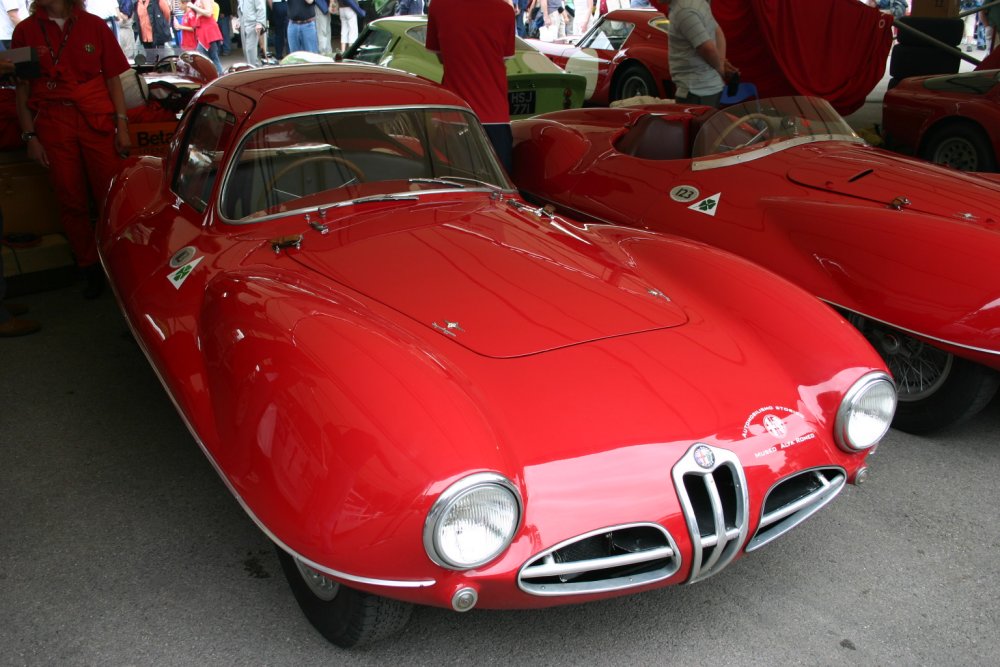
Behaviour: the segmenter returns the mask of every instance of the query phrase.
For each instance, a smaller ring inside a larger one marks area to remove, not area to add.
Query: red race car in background
[[[576,217],[677,234],[737,253],[789,279],[841,311],[879,350],[896,378],[900,401],[894,426],[919,433],[955,422],[980,411],[997,391],[1000,365],[1000,183],[868,147],[824,99],[788,96],[750,102],[717,111],[708,107],[667,104],[631,108],[564,111],[515,122],[515,183],[531,200],[550,203]]]
[[[952,74],[906,78],[885,94],[883,106],[883,132],[887,148],[965,171],[980,172],[996,172],[1000,153],[1000,70],[995,69]]]
[[[596,22],[576,44],[526,40],[567,72],[584,76],[587,80],[585,99],[588,104],[601,106],[617,100],[638,96],[673,98],[674,86],[670,79],[667,51],[667,19],[661,13],[645,9],[623,9],[612,11],[598,18]]]
[[[460,98],[417,76],[370,65],[290,65],[233,73],[206,85],[186,109],[167,157],[134,158],[116,178],[97,232],[102,262],[133,332],[198,443],[241,505],[275,544],[286,576],[303,612],[322,634],[342,647],[372,641],[403,627],[414,603],[454,609],[543,607],[588,601],[705,579],[790,530],[865,476],[867,455],[890,426],[896,391],[877,354],[841,317],[800,289],[738,256],[682,239],[613,225],[583,225],[527,204],[510,185],[475,115]]]

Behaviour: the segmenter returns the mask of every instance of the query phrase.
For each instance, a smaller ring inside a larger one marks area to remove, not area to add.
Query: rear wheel
[[[613,101],[639,96],[658,96],[657,88],[652,76],[645,67],[637,63],[632,63],[625,67],[615,81],[613,96]]]
[[[926,160],[964,171],[977,172],[996,171],[996,161],[990,141],[981,128],[967,123],[953,123],[934,130],[927,139],[921,152],[921,157]]]
[[[341,647],[348,648],[373,643],[391,636],[401,631],[409,620],[413,605],[349,588],[312,569],[297,558],[276,547],[283,571],[297,601],[308,620],[327,640]]]
[[[852,315],[851,320],[862,332],[883,358],[897,384],[898,400],[893,427],[909,433],[925,433],[966,420],[978,413],[990,402],[1000,385],[1000,375],[988,368],[953,355],[894,329]]]

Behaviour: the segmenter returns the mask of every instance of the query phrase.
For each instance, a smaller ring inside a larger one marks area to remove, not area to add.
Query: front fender
[[[287,547],[322,565],[359,576],[406,579],[436,572],[420,547],[423,523],[434,499],[451,482],[475,470],[495,470],[509,475],[509,466],[501,457],[498,439],[461,374],[441,353],[388,318],[376,314],[351,294],[261,271],[221,276],[208,286],[203,314],[203,343],[209,388],[220,441],[211,455],[235,492],[257,521]],[[361,558],[357,550],[369,547]]]

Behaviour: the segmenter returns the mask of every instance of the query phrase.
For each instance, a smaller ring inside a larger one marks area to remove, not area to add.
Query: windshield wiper
[[[450,187],[464,188],[466,185],[444,178],[411,178],[407,180],[410,183],[415,183],[438,184],[452,186]]]
[[[349,205],[377,202],[396,201],[415,200],[419,200],[419,197],[413,194],[378,194],[376,195],[371,195],[348,200],[338,203],[337,206],[351,206]]]
[[[467,183],[478,186],[482,186],[495,191],[503,191],[504,188],[488,182],[473,178],[457,176],[445,176],[432,179],[435,181],[441,181],[453,183],[457,187],[466,187],[461,183]]]

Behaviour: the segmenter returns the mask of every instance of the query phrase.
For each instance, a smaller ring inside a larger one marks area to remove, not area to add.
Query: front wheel
[[[980,412],[992,399],[1000,385],[1000,375],[986,367],[958,357],[894,329],[852,317],[852,321],[862,332],[883,358],[897,384],[898,400],[893,427],[906,432],[918,434],[930,432],[965,420]]]
[[[314,570],[276,545],[277,552],[285,576],[300,607],[308,620],[327,640],[343,648],[349,648],[377,642],[400,632],[408,622],[413,605],[353,589],[343,585]]]
[[[636,62],[625,67],[615,82],[612,101],[620,100],[638,96],[650,96],[655,97],[659,94],[652,76],[645,67]]]
[[[980,128],[965,124],[952,124],[937,129],[932,132],[921,152],[921,157],[929,161],[951,167],[958,170],[973,172],[987,172],[996,170],[996,162],[990,140]]]

